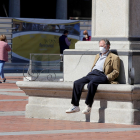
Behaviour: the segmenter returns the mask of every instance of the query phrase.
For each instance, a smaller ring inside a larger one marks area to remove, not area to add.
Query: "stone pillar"
[[[92,40],[95,41],[96,41],[102,38],[107,38],[111,40],[112,41],[140,41],[140,15],[139,17],[140,9],[140,1],[138,0],[118,0],[120,1],[112,0],[93,0],[92,3]],[[135,45],[133,45],[133,50],[135,47]]]
[[[20,17],[20,0],[9,0],[9,17]]]
[[[140,9],[140,1],[138,0],[118,0],[120,1],[112,0],[103,0],[105,1],[99,0],[96,0],[92,1],[92,40],[94,41],[98,41],[102,38],[108,38],[111,42],[111,48],[115,49],[122,54],[124,54],[122,56],[127,55],[128,57],[128,79],[129,83],[131,83],[140,84],[139,76],[137,75],[140,75],[139,68],[140,70],[139,62],[140,64],[140,57],[139,59],[140,53],[140,15],[139,17]],[[126,67],[127,67],[125,63],[124,65]]]
[[[56,19],[67,19],[67,0],[57,0],[56,11]]]

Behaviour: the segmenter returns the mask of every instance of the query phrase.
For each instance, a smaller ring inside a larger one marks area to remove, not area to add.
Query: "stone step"
[[[0,29],[12,29],[10,30],[15,29],[17,28],[5,27],[0,27]]]
[[[12,51],[10,51],[9,50],[8,55],[11,55],[12,53]]]
[[[8,56],[8,61],[11,62],[12,58],[11,56]]]
[[[0,22],[12,22],[12,18],[0,18]]]
[[[0,24],[13,24],[13,22],[0,22]]]
[[[8,22],[10,23],[6,22],[0,22],[0,27],[3,27],[8,28],[6,27],[12,28],[12,25],[13,23]]]
[[[0,35],[4,34],[5,36],[6,34],[7,39],[9,40],[10,37],[12,41],[12,33],[10,33],[0,32]]]
[[[11,35],[13,34],[10,32],[0,32],[0,34]]]
[[[12,43],[10,42],[8,42],[12,40],[12,37],[7,37],[8,43]]]
[[[1,29],[0,27],[0,32],[2,32],[11,33],[12,31],[12,29],[8,29],[4,27],[2,27]]]
[[[5,34],[8,40],[9,40],[10,37],[12,41],[12,34],[10,34],[0,33],[0,35]]]
[[[11,56],[8,56],[8,60],[12,60]]]

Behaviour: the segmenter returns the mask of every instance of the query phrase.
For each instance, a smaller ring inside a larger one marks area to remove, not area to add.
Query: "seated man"
[[[79,112],[80,110],[79,105],[79,101],[81,96],[82,90],[85,84],[88,83],[88,92],[85,103],[87,105],[85,109],[85,110],[82,111],[83,114],[88,114],[91,112],[91,108],[93,103],[93,101],[97,88],[99,84],[105,84],[110,83],[117,78],[119,74],[120,64],[120,60],[118,56],[110,52],[110,44],[109,40],[105,39],[103,39],[99,41],[99,48],[101,53],[96,55],[95,60],[93,64],[93,66],[90,72],[84,77],[80,79],[75,81],[74,83],[72,96],[72,100],[71,102],[72,106],[70,109],[66,110],[66,113],[70,113]]]

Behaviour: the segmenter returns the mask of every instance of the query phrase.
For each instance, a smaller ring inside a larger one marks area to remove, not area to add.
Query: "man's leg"
[[[89,80],[88,76],[85,77],[84,77],[80,79],[75,81],[73,87],[72,99],[71,104],[73,104],[75,106],[79,106],[79,101],[81,96],[82,90],[85,84],[91,81]]]
[[[73,88],[72,99],[71,103],[73,104],[72,107],[67,110],[66,109],[66,113],[70,113],[79,112],[80,110],[79,105],[79,101],[81,96],[82,90],[84,85],[90,81],[88,78],[89,77],[84,77],[80,79],[75,81],[74,84]]]
[[[88,84],[88,92],[85,103],[90,107],[92,107],[93,101],[97,88],[99,84],[104,84],[108,83],[108,80],[105,74],[101,72],[97,71],[94,71],[94,75]]]

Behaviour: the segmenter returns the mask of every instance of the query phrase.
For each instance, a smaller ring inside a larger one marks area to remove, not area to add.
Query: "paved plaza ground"
[[[16,81],[20,81],[24,80],[22,74],[6,74],[7,81],[4,83],[0,84],[0,140],[140,140],[140,125],[130,125],[108,124],[102,123],[78,122],[66,121],[41,119],[27,118],[25,118],[25,107],[28,101],[28,96],[24,95],[26,94],[18,88],[15,83]]]

